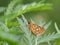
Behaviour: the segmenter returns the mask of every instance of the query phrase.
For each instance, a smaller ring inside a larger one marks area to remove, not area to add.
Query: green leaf
[[[1,27],[3,28],[5,32],[8,32],[9,30],[7,26],[1,22],[0,23]]]
[[[0,7],[0,13],[4,12],[6,9],[6,7]]]
[[[16,35],[11,34],[1,31],[0,32],[0,40],[2,40],[7,42],[11,44],[17,45],[19,41],[19,37]]]
[[[49,10],[53,9],[52,8],[52,4],[46,3],[34,2],[30,4],[20,5],[22,4],[20,4],[16,1],[12,1],[8,6],[6,11],[4,15],[4,17],[3,15],[0,19],[0,21],[6,21],[4,20],[10,21],[20,15],[28,12],[35,11],[36,11]]]

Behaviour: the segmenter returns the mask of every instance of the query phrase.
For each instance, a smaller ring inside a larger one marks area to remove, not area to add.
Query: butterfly
[[[43,29],[45,28],[36,24],[34,24],[30,22],[28,22],[28,25],[31,30],[33,34],[37,35],[42,33],[46,30]]]

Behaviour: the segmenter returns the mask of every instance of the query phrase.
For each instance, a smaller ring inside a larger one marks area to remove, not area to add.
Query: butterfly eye
[[[44,32],[44,28],[35,24],[34,24],[30,22],[28,22],[29,28],[31,29],[32,33],[35,33],[33,34],[37,35]]]

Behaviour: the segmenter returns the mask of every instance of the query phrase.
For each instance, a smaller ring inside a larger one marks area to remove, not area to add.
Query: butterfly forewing
[[[44,28],[35,24],[29,22],[28,25],[32,32],[36,35],[40,34],[40,33],[44,32]]]

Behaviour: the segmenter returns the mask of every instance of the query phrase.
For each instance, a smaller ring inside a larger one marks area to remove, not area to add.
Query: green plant
[[[24,37],[25,41],[29,43],[25,45],[37,45],[41,43],[46,42],[49,44],[47,45],[51,45],[50,42],[50,41],[55,39],[60,38],[60,32],[56,23],[54,24],[56,29],[57,33],[53,32],[54,33],[50,33],[47,35],[41,36],[43,35],[32,35],[31,30],[29,30],[28,26],[27,28],[27,23],[28,23],[26,19],[25,19],[23,15],[22,14],[22,19],[17,18],[19,23],[20,23],[20,28],[21,28],[24,33],[25,31],[25,33]],[[51,20],[48,24],[47,22],[47,25],[44,26],[45,28],[46,29],[51,25]],[[22,20],[23,18],[23,22]],[[23,28],[22,29],[22,27],[23,27]],[[25,38],[26,38],[27,39],[25,39]],[[46,31],[46,30],[45,30],[45,31]]]
[[[54,23],[54,25],[56,29],[57,32],[50,33],[49,32],[47,36],[46,32],[48,28],[51,24],[53,22],[49,21],[47,24],[45,23],[44,22],[37,25],[44,25],[45,31],[43,34],[38,35],[34,35],[31,31],[28,26],[28,22],[26,18],[25,20],[25,17],[21,14],[23,14],[33,11],[38,11],[47,10],[51,10],[52,8],[52,4],[48,3],[44,3],[44,0],[39,2],[34,2],[30,4],[22,4],[21,5],[20,0],[14,0],[10,2],[8,6],[9,7],[5,7],[1,8],[0,6],[0,13],[3,12],[1,13],[5,13],[1,15],[0,18],[0,45],[42,45],[40,44],[46,42],[49,44],[47,45],[51,45],[51,42],[49,42],[58,38],[60,38],[60,32],[56,23]],[[31,22],[34,22],[32,19]],[[19,18],[20,16],[21,18]],[[40,22],[42,22],[41,20]],[[55,43],[53,44],[55,45]],[[22,16],[23,17],[21,17],[21,16]],[[16,20],[16,18],[17,18],[17,19]],[[18,20],[18,21],[17,22],[17,20]]]
[[[28,23],[24,16],[22,15],[22,19],[21,18],[19,19],[19,18],[17,18],[20,25],[21,30],[20,31],[24,32],[24,34],[21,35],[20,33],[18,36],[17,34],[12,34],[13,32],[7,28],[4,24],[1,23],[2,24],[2,26],[4,28],[4,31],[0,31],[0,38],[1,38],[1,40],[4,40],[10,43],[13,43],[14,45],[20,45],[21,44],[21,45],[37,45],[41,43],[47,42],[48,43],[48,45],[50,45],[50,41],[59,38],[60,37],[60,32],[58,28],[56,23],[54,24],[57,31],[57,33],[54,32],[52,34],[50,33],[47,35],[42,36],[42,35],[35,35],[31,33],[31,30],[28,28],[27,24]],[[51,22],[47,23],[48,26],[45,25],[44,27],[47,27],[48,28],[51,25]],[[6,30],[9,30],[7,32],[5,32]],[[5,30],[5,28],[7,29]],[[22,20],[22,19],[24,19]],[[46,31],[46,30],[45,31]],[[10,31],[11,31],[11,32]],[[9,33],[10,32],[10,33]],[[11,32],[12,32],[12,33]],[[16,32],[15,33],[16,33]]]

